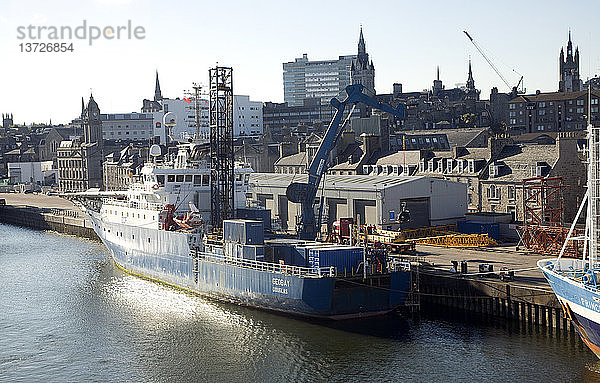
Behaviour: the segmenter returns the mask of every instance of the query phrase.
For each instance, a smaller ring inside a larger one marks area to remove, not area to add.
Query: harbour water
[[[366,320],[325,324],[313,323],[209,300],[122,273],[111,262],[108,252],[100,243],[58,234],[36,231],[0,224],[0,382],[50,381],[55,382],[78,381],[206,382],[387,381],[489,381],[600,382],[600,365],[595,356],[572,337],[559,336],[549,331],[495,324],[465,324],[458,321],[435,319],[408,320],[395,316]]]

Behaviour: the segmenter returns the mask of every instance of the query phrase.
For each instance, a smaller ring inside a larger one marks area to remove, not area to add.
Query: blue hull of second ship
[[[600,292],[595,288],[587,286],[583,283],[575,281],[567,276],[561,275],[552,271],[553,267],[553,260],[543,260],[539,262],[540,268],[560,302],[567,317],[572,321],[585,344],[600,358]]]
[[[404,304],[410,284],[410,271],[399,271],[373,278],[374,286],[366,285],[360,278],[354,279],[327,277],[311,277],[259,270],[198,258],[197,271],[194,271],[194,259],[190,256],[161,256],[129,251],[114,244],[107,243],[118,266],[128,272],[206,296],[243,305],[308,317],[335,319],[343,319],[384,314]]]

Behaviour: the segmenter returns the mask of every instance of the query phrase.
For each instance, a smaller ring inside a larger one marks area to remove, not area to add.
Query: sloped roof
[[[460,159],[489,160],[491,157],[491,151],[487,148],[462,148],[457,154],[456,159]],[[445,158],[455,158],[453,152],[445,151],[434,151],[432,153],[434,157]]]
[[[307,153],[305,152],[301,152],[299,153],[293,154],[288,156],[282,157],[277,160],[274,165],[285,166],[306,166],[307,164]]]
[[[421,153],[417,150],[408,150],[402,153],[402,151],[385,156],[378,159],[375,164],[378,165],[399,165],[404,163],[411,164],[418,164],[420,161]]]
[[[497,160],[501,166],[499,170],[499,175],[491,179],[504,181],[521,182],[523,179],[532,177],[532,168],[534,172],[537,163],[543,163],[552,168],[558,159],[557,147],[554,145],[507,145],[501,152]]]
[[[572,92],[555,92],[543,93],[527,95],[520,95],[510,100],[511,103],[518,102],[528,102],[551,101],[558,101],[574,99],[582,97],[582,96],[587,97],[587,92],[585,89],[584,91]],[[600,98],[600,90],[592,90],[591,93],[595,96]]]
[[[459,129],[432,129],[408,131],[403,131],[402,133],[407,135],[407,138],[413,135],[442,135],[442,134],[446,136],[451,148],[458,146],[466,146],[478,136],[489,129],[487,128],[461,128]]]

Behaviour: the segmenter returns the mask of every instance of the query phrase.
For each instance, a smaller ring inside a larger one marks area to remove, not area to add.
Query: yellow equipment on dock
[[[486,234],[449,234],[437,236],[414,239],[407,240],[416,244],[448,247],[459,247],[463,248],[474,247],[478,247],[497,246],[497,242]]]

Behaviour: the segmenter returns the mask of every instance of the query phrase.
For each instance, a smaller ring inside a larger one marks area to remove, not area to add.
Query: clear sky
[[[476,87],[482,90],[482,98],[488,98],[492,86],[506,92],[506,87],[461,31],[467,30],[484,49],[509,82],[516,84],[519,78],[513,69],[522,74],[528,92],[558,90],[558,56],[561,46],[566,45],[568,30],[572,31],[573,43],[580,47],[582,80],[600,73],[600,44],[594,40],[600,37],[594,30],[600,9],[599,1],[375,1],[316,1],[312,0],[278,1],[184,1],[103,0],[55,1],[0,0],[0,113],[14,113],[16,123],[46,122],[51,118],[53,123],[68,122],[79,113],[82,95],[89,99],[90,88],[103,113],[140,112],[142,99],[153,97],[155,70],[158,70],[163,96],[180,98],[193,82],[208,83],[208,68],[217,64],[234,67],[234,93],[250,95],[253,100],[283,102],[282,64],[306,53],[310,59],[329,59],[356,53],[359,27],[363,26],[367,51],[374,62],[376,91],[380,93],[390,93],[394,82],[401,82],[405,91],[416,91],[431,87],[438,64],[445,87],[466,82],[468,60],[471,56]],[[22,26],[81,26],[84,19],[89,25],[101,27],[126,25],[128,21],[145,29],[144,40],[95,40],[91,46],[85,41],[18,39],[17,27]],[[19,43],[40,42],[73,42],[74,51],[62,53],[22,53]]]

